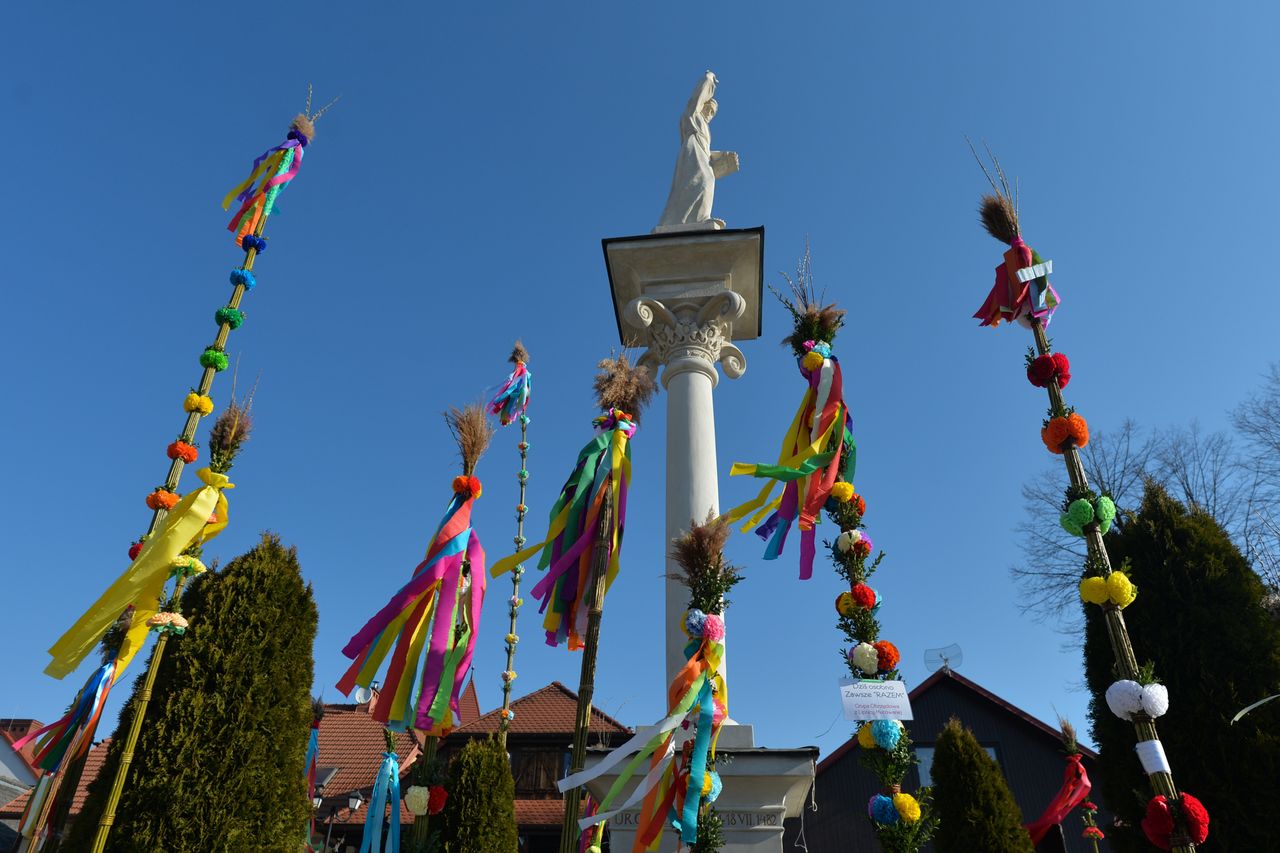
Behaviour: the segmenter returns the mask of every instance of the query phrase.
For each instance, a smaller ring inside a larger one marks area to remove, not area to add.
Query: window
[[[934,746],[919,746],[914,750],[919,761],[918,768],[921,786],[932,786],[931,771],[934,756]],[[994,746],[984,746],[985,750],[991,758],[1000,763]]]
[[[516,796],[526,798],[559,797],[557,782],[563,775],[564,756],[561,750],[547,749],[543,750],[512,750],[511,760]]]

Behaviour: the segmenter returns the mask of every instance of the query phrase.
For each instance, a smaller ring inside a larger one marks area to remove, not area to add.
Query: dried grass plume
[[[802,357],[806,352],[804,345],[809,340],[831,342],[843,324],[846,311],[837,308],[835,303],[822,304],[826,294],[817,291],[813,278],[810,244],[806,241],[804,253],[797,265],[795,279],[785,273],[781,273],[787,284],[787,294],[770,285],[770,289],[792,316],[794,327],[793,332],[783,339],[782,344],[791,346],[797,357]]]
[[[225,474],[233,467],[234,460],[244,444],[250,439],[254,421],[251,413],[257,382],[242,401],[236,400],[233,381],[232,395],[229,403],[216,419],[210,431],[208,443],[209,447],[210,469],[215,472]]]
[[[1006,244],[1010,244],[1020,236],[1020,226],[1018,214],[1018,192],[1016,184],[1011,184],[998,159],[984,143],[984,147],[993,167],[990,171],[970,141],[966,139],[973,154],[994,192],[982,196],[979,207],[979,216],[985,230],[996,239]]]
[[[631,415],[638,422],[644,408],[655,393],[655,383],[647,368],[633,365],[624,353],[600,361],[597,366],[599,370],[594,379],[593,385],[597,400],[597,406],[602,410],[617,408]]]
[[[494,428],[486,416],[484,407],[478,403],[472,403],[461,409],[452,406],[444,415],[448,428],[458,446],[463,465],[463,473],[468,476],[472,475],[480,458],[487,449],[494,433]]]
[[[529,360],[529,353],[520,340],[517,340],[513,346],[512,352],[508,360],[514,364],[528,364]]]
[[[680,572],[668,576],[690,588],[690,606],[708,613],[721,613],[728,604],[727,594],[742,578],[740,569],[724,559],[723,550],[731,532],[729,523],[710,512],[702,524],[692,523],[689,530],[672,541],[671,559],[681,568]]]

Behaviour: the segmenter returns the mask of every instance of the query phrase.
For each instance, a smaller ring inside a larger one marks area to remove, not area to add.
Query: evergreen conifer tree
[[[493,853],[497,851],[516,851],[518,844],[514,808],[514,783],[506,751],[495,738],[469,741],[452,761],[449,770],[448,797],[443,814],[443,840],[445,853]]]
[[[1200,799],[1211,816],[1209,846],[1219,850],[1264,850],[1276,847],[1274,826],[1262,818],[1257,794],[1274,790],[1280,774],[1280,701],[1262,706],[1232,725],[1230,721],[1239,709],[1280,690],[1280,631],[1264,609],[1265,587],[1223,529],[1206,513],[1187,510],[1159,486],[1149,482],[1139,513],[1125,523],[1123,535],[1110,534],[1106,544],[1114,562],[1127,564],[1126,572],[1138,587],[1141,606],[1125,609],[1138,661],[1152,660],[1157,678],[1169,689],[1170,709],[1159,721],[1161,737],[1181,789]],[[1085,665],[1091,700],[1092,733],[1101,754],[1093,784],[1110,809],[1129,826],[1108,831],[1108,841],[1117,852],[1151,850],[1139,826],[1150,792],[1139,786],[1144,775],[1133,748],[1132,726],[1113,715],[1105,702],[1105,690],[1117,679],[1100,608],[1086,606]]]
[[[113,853],[160,850],[177,853],[229,850],[297,852],[304,840],[310,805],[306,798],[303,767],[311,719],[312,648],[317,626],[317,613],[309,585],[302,580],[295,549],[284,547],[275,535],[266,534],[259,545],[218,571],[196,577],[181,602],[191,628],[170,646],[160,665],[156,687],[107,849]],[[73,824],[62,851],[88,851],[120,757],[120,749],[144,681],[140,677],[123,711],[102,771],[89,790],[88,802]]]
[[[933,781],[933,801],[940,823],[933,838],[937,853],[1033,853],[1032,841],[1023,826],[1022,816],[998,765],[980,745],[972,733],[953,717],[938,736],[931,773]]]

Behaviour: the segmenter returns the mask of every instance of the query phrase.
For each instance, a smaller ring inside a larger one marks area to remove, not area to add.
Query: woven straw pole
[[[527,511],[525,507],[527,479],[523,474],[527,469],[527,419],[521,418],[521,438],[519,446],[522,474],[519,478],[519,497],[517,515],[517,528],[515,543],[517,550],[523,547],[525,539],[523,534],[524,522]],[[512,679],[504,680],[502,710],[500,717],[499,742],[505,750],[510,722],[507,716],[511,702]],[[512,571],[513,594],[510,612],[509,635],[516,636],[517,628],[518,607],[515,603],[519,598],[520,582],[523,566]],[[506,671],[510,672],[514,671],[516,644],[508,641]]]
[[[592,705],[599,639],[609,559],[609,532],[612,528],[612,516],[613,510],[610,492],[605,491],[596,534],[593,556],[594,582],[589,592],[587,629],[584,644],[571,760],[570,775],[579,772],[584,768]],[[559,853],[576,853],[581,833],[578,824],[580,805],[580,787],[565,792],[565,806]]]
[[[430,814],[415,815],[409,837],[408,851],[412,853],[418,853],[427,849],[426,845],[429,837],[429,824]],[[425,738],[424,751],[419,760],[424,768],[429,767],[436,757],[439,737],[429,735]]]
[[[1109,604],[1104,607],[1104,617],[1117,668],[1124,678],[1134,680],[1138,677],[1139,667],[1121,610],[1117,606]],[[1103,577],[1109,576],[1113,571],[1097,521],[1085,526],[1086,541],[1089,554],[1103,566]],[[1069,478],[1074,486],[1087,487],[1088,483],[1079,451],[1073,440],[1069,440],[1063,454]],[[1162,771],[1148,775],[1154,791],[1170,800],[1178,798],[1178,791],[1170,772]],[[1159,739],[1156,724],[1147,714],[1133,714],[1134,729],[1139,742]],[[1194,853],[1195,847],[1186,835],[1182,817],[1178,814],[1172,849],[1176,853]],[[1038,355],[1048,355],[1051,351],[1043,326],[1038,319],[1032,319],[1032,326]],[[1065,411],[1065,402],[1058,382],[1054,376],[1047,388],[1054,411]]]

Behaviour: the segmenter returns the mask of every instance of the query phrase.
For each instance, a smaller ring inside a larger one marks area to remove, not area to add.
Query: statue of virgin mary
[[[717,230],[724,227],[724,221],[711,217],[716,179],[739,170],[739,159],[736,152],[711,151],[709,124],[719,108],[713,96],[719,80],[708,70],[697,84],[680,119],[681,148],[677,160],[667,203],[654,233],[693,230]]]

